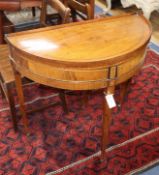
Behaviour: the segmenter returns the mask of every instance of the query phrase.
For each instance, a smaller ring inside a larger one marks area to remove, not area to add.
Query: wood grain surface
[[[17,69],[25,76],[39,82],[40,83],[59,88],[75,90],[82,90],[97,89],[106,87],[113,82],[113,83],[118,84],[128,79],[138,71],[142,65],[144,60],[145,51],[151,35],[151,28],[148,22],[142,16],[136,15],[127,15],[123,16],[107,18],[75,23],[40,29],[8,35],[7,40],[10,47],[11,54],[11,58],[15,64]]]

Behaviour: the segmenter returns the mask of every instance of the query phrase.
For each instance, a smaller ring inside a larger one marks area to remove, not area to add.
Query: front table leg
[[[110,93],[107,89],[106,91],[103,92],[103,116],[102,127],[102,131],[101,146],[101,160],[104,160],[105,156],[105,150],[108,145],[109,141],[109,136],[108,138],[109,132],[109,128],[111,120],[111,110],[108,105],[106,98],[106,95]]]
[[[25,106],[24,101],[24,96],[22,86],[22,82],[20,73],[14,69],[14,65],[13,67],[15,78],[15,83],[17,91],[18,98],[20,107],[20,111],[22,116],[23,123],[25,130],[26,133],[29,134],[28,124],[28,120],[27,118]]]

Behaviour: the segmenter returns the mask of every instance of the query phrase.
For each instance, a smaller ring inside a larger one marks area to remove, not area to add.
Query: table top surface
[[[136,15],[124,15],[126,16],[113,17],[107,18],[74,23],[59,26],[49,27],[7,35],[7,42],[14,47],[24,52],[35,56],[42,61],[45,59],[51,62],[55,62],[79,64],[98,62],[104,61],[109,63],[111,59],[112,60],[120,60],[120,56],[128,54],[132,52],[140,47],[150,40],[151,32],[151,28],[149,23],[142,16]]]

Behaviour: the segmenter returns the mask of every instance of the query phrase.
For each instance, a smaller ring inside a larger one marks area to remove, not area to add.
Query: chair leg
[[[13,68],[15,77],[15,81],[17,93],[19,101],[20,109],[22,117],[23,123],[25,130],[26,133],[29,134],[28,122],[27,115],[24,102],[24,96],[22,86],[22,82],[20,73],[15,70],[14,67],[13,65]]]
[[[5,96],[5,95],[1,85],[0,86],[0,91],[3,99]]]
[[[32,16],[35,17],[36,15],[36,11],[35,7],[32,7]]]
[[[65,113],[68,114],[68,110],[66,101],[65,94],[64,90],[61,90],[59,94],[59,96],[62,102],[62,106]]]
[[[0,10],[0,44],[3,44],[4,42],[4,33],[3,29],[4,23],[3,16],[4,14],[2,10]]]
[[[71,9],[71,11],[72,21],[75,22],[77,21],[76,11],[73,9]]]
[[[15,106],[14,99],[13,95],[11,91],[12,87],[13,87],[12,84],[7,84],[6,86],[8,101],[11,113],[12,121],[13,121],[13,125],[15,132],[16,132],[18,128],[17,125],[16,111]]]

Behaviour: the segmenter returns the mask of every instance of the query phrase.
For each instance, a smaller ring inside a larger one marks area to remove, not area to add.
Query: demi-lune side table
[[[68,24],[53,27],[49,27],[22,32],[14,34],[9,34],[6,39],[10,50],[10,60],[14,69],[16,86],[25,129],[28,130],[26,123],[27,121],[27,117],[25,109],[21,80],[21,75],[29,78],[36,82],[53,87],[70,90],[89,90],[102,89],[103,99],[103,112],[102,129],[101,154],[104,159],[105,150],[108,143],[108,134],[111,117],[111,109],[114,105],[113,97],[114,89],[116,85],[126,81],[139,71],[144,62],[147,45],[150,39],[151,33],[151,27],[147,20],[143,16],[135,15],[126,15],[124,16],[112,17]]]

